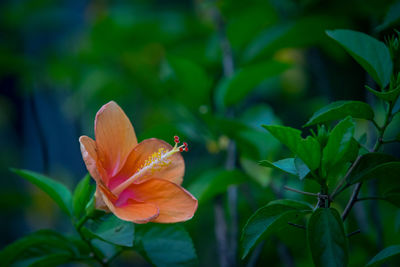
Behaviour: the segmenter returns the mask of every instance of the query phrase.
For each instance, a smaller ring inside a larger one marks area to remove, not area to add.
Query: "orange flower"
[[[179,138],[175,136],[175,143],[174,147],[163,141],[155,138],[145,140],[138,144],[133,127],[129,120],[123,111],[115,102],[111,101],[105,105],[98,111],[95,121],[95,140],[83,135],[79,139],[83,158],[89,172],[97,184],[95,196],[96,200],[96,208],[112,212],[120,219],[137,223],[155,222],[160,223],[172,223],[185,221],[192,218],[197,208],[198,202],[190,193],[180,186],[182,182],[185,168],[183,159],[180,153],[188,148],[186,143],[178,147]]]

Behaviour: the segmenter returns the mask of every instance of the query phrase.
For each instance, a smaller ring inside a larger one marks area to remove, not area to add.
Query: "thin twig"
[[[339,183],[338,185],[331,194],[330,197],[332,199],[334,199],[337,195],[337,194],[341,192],[342,190],[338,191],[340,190],[343,184],[347,179],[350,174],[358,163],[361,158],[361,156],[358,156],[354,162],[348,170],[345,175]]]
[[[290,225],[301,229],[306,230],[306,227],[303,225],[297,224],[290,222],[287,223]]]
[[[357,230],[352,232],[348,234],[347,235],[348,238],[361,232],[361,230],[359,229]]]
[[[357,183],[352,193],[352,195],[348,203],[347,204],[345,209],[342,215],[342,220],[344,221],[348,215],[351,209],[357,200],[357,197],[362,185],[361,181],[360,183]]]
[[[295,192],[300,194],[312,196],[317,197],[321,196],[320,194],[316,193],[307,192],[296,189],[286,186],[283,187],[283,188],[289,191]]]

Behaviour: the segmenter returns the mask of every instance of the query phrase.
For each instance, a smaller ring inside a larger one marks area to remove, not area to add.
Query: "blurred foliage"
[[[96,0],[88,1],[5,0],[0,3],[0,172],[2,178],[0,184],[0,249],[29,233],[46,251],[59,254],[57,258],[38,258],[38,264],[61,264],[69,260],[71,242],[77,246],[80,242],[73,239],[74,230],[66,221],[67,216],[50,203],[51,199],[22,181],[9,171],[10,167],[30,169],[51,177],[71,190],[86,173],[79,151],[78,136],[93,133],[93,119],[97,110],[106,102],[114,100],[124,109],[134,125],[139,141],[153,136],[171,143],[175,134],[190,144],[190,152],[185,154],[186,170],[184,185],[200,200],[198,211],[192,220],[182,225],[135,228],[137,246],[148,250],[145,254],[122,252],[117,265],[147,266],[146,260],[158,266],[183,264],[207,266],[217,265],[218,250],[214,228],[216,221],[213,207],[215,198],[221,197],[225,216],[232,218],[226,191],[237,184],[238,192],[237,201],[238,229],[242,229],[250,217],[257,209],[278,198],[291,198],[304,203],[314,198],[283,190],[283,184],[311,192],[319,192],[319,185],[314,181],[293,179],[292,172],[307,177],[304,168],[305,158],[297,159],[260,125],[285,125],[298,128],[318,123],[323,115],[335,120],[343,118],[336,108],[352,109],[354,119],[374,116],[367,112],[356,113],[373,108],[376,122],[383,124],[385,113],[382,101],[393,96],[377,89],[390,83],[387,73],[388,62],[393,62],[392,70],[399,71],[400,50],[393,45],[382,55],[373,55],[349,45],[344,49],[335,41],[351,41],[345,32],[325,30],[350,29],[367,34],[380,41],[377,46],[396,36],[400,23],[399,1],[386,0],[325,1],[321,0],[262,0],[130,1],[124,0],[112,1]],[[371,256],[400,241],[400,214],[398,208],[385,202],[362,202],[346,223],[346,229],[361,229],[361,233],[350,238],[349,266],[358,266],[380,260]],[[239,252],[236,259],[239,266],[309,266],[313,262],[306,245],[306,231],[289,226],[285,231],[272,235],[250,256],[240,261]],[[367,147],[372,146],[377,134],[372,127],[357,119],[350,123],[355,127],[352,137]],[[170,235],[186,241],[174,247],[177,263],[166,262],[159,248],[173,246],[162,238]],[[290,158],[296,168],[287,174],[275,169],[265,168],[257,163],[262,160],[282,170],[286,167],[278,164],[278,159]],[[398,138],[400,117],[396,116],[384,135],[387,140]],[[231,140],[236,143],[234,170],[224,170]],[[227,42],[230,47],[234,70],[231,76],[223,73]],[[44,240],[60,244],[63,237],[43,227],[65,232],[72,236],[61,248],[49,246]],[[361,56],[379,57],[383,68],[373,69],[374,59],[363,61],[351,57],[356,51]],[[369,182],[360,190],[363,195],[375,194],[383,180],[378,183]],[[114,254],[115,247],[104,242],[104,237],[95,244],[108,256]],[[342,212],[350,193],[346,191],[332,206]],[[62,210],[79,218],[84,212],[77,204]],[[399,144],[386,146],[384,151],[399,157]],[[294,142],[317,142],[302,137],[300,132],[296,132]],[[332,102],[346,99],[352,102],[336,102],[326,113],[321,108]],[[88,185],[82,184],[75,192],[92,192]],[[336,214],[321,214],[329,218],[329,223],[335,224]],[[81,199],[73,199],[74,203],[86,202],[88,198],[83,195]],[[359,43],[364,45],[366,36],[360,33]],[[29,249],[27,255],[37,255],[37,251]],[[228,229],[235,228],[228,218]],[[400,109],[398,102],[393,108],[394,112]],[[96,230],[103,229],[98,221]],[[57,199],[62,203],[63,199],[55,193]],[[87,247],[81,244],[82,250],[87,252]],[[342,174],[340,169],[333,180]],[[181,250],[188,254],[183,258]],[[196,252],[191,245],[190,236]]]

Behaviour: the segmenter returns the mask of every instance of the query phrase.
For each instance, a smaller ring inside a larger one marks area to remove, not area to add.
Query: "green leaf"
[[[318,168],[320,164],[320,156],[321,158],[320,146],[317,140],[309,135],[305,140],[301,136],[301,131],[289,127],[274,125],[261,125],[266,129],[276,138],[285,145],[305,163],[312,171]]]
[[[12,169],[12,171],[20,176],[25,179],[29,181],[38,187],[42,190],[54,200],[65,213],[71,216],[72,212],[72,198],[71,193],[68,188],[59,182],[40,174],[28,170],[16,169]]]
[[[8,267],[12,263],[17,261],[40,257],[55,253],[69,254],[70,256],[76,254],[75,249],[68,239],[56,232],[51,230],[40,230],[36,232],[28,235],[27,235],[7,246],[0,251],[1,264]]]
[[[154,224],[150,223],[143,225],[137,225],[137,242],[135,242],[135,247],[153,264],[158,267],[188,266],[198,266],[198,261],[195,249],[191,238],[183,226],[179,224]]]
[[[228,107],[238,103],[250,93],[255,87],[268,78],[276,76],[288,69],[290,65],[283,63],[275,61],[267,61],[259,64],[247,66],[243,68],[236,71],[232,77],[226,78],[220,82],[216,90],[216,102],[217,106],[222,107]]]
[[[355,127],[351,117],[347,117],[347,118],[338,123],[335,128],[331,132],[327,144],[323,150],[322,163],[322,168],[323,172],[327,173],[329,169],[338,163],[338,162],[343,161],[344,157],[350,146],[353,138]]]
[[[287,159],[283,159],[275,162],[271,162],[267,160],[260,161],[259,164],[265,167],[268,167],[276,169],[290,174],[298,176],[301,180],[305,178],[309,173],[310,171],[309,169],[300,158],[288,158]]]
[[[309,120],[303,127],[307,127],[312,125],[331,121],[336,120],[344,119],[345,117],[350,116],[354,118],[360,118],[370,120],[374,119],[374,113],[371,107],[366,103],[359,101],[336,101],[322,108],[313,114],[313,115]]]
[[[246,257],[250,250],[260,241],[269,237],[273,233],[279,231],[287,226],[289,221],[293,221],[299,219],[300,215],[304,215],[312,211],[312,206],[305,202],[287,199],[289,200],[278,200],[270,202],[265,206],[257,210],[249,219],[243,229],[241,239],[242,259]]]
[[[373,38],[366,34],[360,32],[349,30],[340,30],[327,31],[327,34],[336,41],[360,64],[371,76],[382,89],[388,85],[392,74],[393,66],[389,50],[385,44]]]
[[[400,245],[393,245],[386,248],[381,251],[370,260],[365,267],[381,266],[382,264],[388,260],[389,260],[398,255],[400,255]]]
[[[396,99],[400,93],[400,86],[394,89],[389,91],[381,92],[377,91],[366,85],[365,84],[365,88],[372,93],[377,97],[383,100],[388,101],[392,101],[396,100]]]
[[[347,238],[344,231],[343,223],[339,214],[334,208],[319,208],[314,212],[309,220],[307,227],[307,231],[308,241],[312,256],[315,266],[334,267],[343,266],[347,266],[348,260],[348,249]]]
[[[245,182],[247,177],[244,173],[238,170],[233,170],[213,169],[215,170],[206,171],[192,183],[189,185],[188,189],[198,200],[201,203],[205,202],[211,199],[217,195],[226,192],[227,188],[231,185],[239,184]]]
[[[125,246],[129,247],[133,246],[135,228],[133,223],[126,221],[121,220],[112,214],[109,214],[93,220],[89,220],[86,226],[91,233],[100,239],[116,245]]]
[[[293,175],[297,175],[297,170],[294,162],[294,158],[286,158],[288,159],[283,159],[275,162],[271,162],[267,160],[260,161],[259,164],[265,167],[267,167],[274,168],[279,170]]]
[[[94,190],[94,186],[91,186],[90,181],[91,177],[88,173],[78,184],[75,189],[72,198],[74,216],[77,218],[80,218],[84,212],[87,205],[90,200]]]
[[[400,189],[398,188],[396,189],[385,192],[383,196],[385,200],[389,202],[395,206],[399,208],[400,208]]]
[[[53,267],[59,266],[63,264],[65,264],[73,260],[73,258],[70,254],[66,253],[52,253],[54,254],[45,255],[39,258],[40,259],[35,259],[30,265],[29,263],[29,267],[35,267],[50,266],[48,267],[55,266]]]
[[[367,153],[362,156],[357,164],[348,176],[347,181],[348,184],[353,184],[370,179],[377,178],[394,179],[394,177],[397,177],[400,170],[400,162],[396,161],[396,158],[390,155],[382,153]]]
[[[390,7],[384,19],[383,23],[376,27],[375,30],[375,31],[379,32],[384,30],[390,26],[394,24],[400,20],[400,2],[398,1],[396,2],[394,2]]]

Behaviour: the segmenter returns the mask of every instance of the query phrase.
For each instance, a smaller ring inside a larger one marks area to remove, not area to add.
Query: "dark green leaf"
[[[74,216],[77,218],[81,217],[89,201],[90,200],[94,190],[94,186],[90,186],[90,181],[91,177],[88,173],[78,184],[75,189],[72,197],[73,207]]]
[[[396,189],[390,190],[384,193],[383,197],[384,199],[392,204],[397,207],[400,208],[400,188],[398,188]]]
[[[236,170],[231,170],[231,171],[219,169],[216,169],[205,172],[192,183],[188,188],[188,189],[198,200],[201,203],[205,202],[210,199],[217,195],[225,192],[230,185],[239,184],[245,182],[247,177],[243,172]]]
[[[307,227],[307,231],[308,241],[312,256],[315,266],[331,267],[347,266],[348,260],[348,249],[347,238],[345,234],[342,220],[338,212],[332,208],[319,208],[314,212],[309,220]]]
[[[188,266],[198,266],[198,262],[196,252],[191,238],[183,226],[179,224],[169,224],[164,225],[160,224],[137,225],[137,237],[138,239],[135,245],[140,252],[153,264],[158,267]]]
[[[383,100],[388,101],[393,101],[397,98],[400,93],[400,86],[394,89],[389,91],[381,92],[377,91],[366,85],[365,88],[372,93],[377,97]]]
[[[260,161],[259,164],[265,167],[268,167],[277,169],[293,175],[297,175],[297,170],[294,162],[294,158],[286,158],[288,159],[283,159],[275,162],[271,162],[267,160]]]
[[[310,173],[310,169],[308,167],[300,158],[296,157],[294,161],[295,166],[297,173],[298,177],[299,175],[300,180],[302,180],[307,177]]]
[[[70,243],[68,239],[61,235],[56,232],[49,230],[41,230],[23,237],[4,248],[0,253],[1,264],[4,264],[4,266],[8,266],[12,263],[16,261],[32,258],[42,257],[49,254],[55,253],[59,253],[73,255],[75,253],[74,248]]]
[[[221,107],[225,107],[233,105],[239,102],[250,93],[252,89],[253,89],[263,81],[267,79],[278,75],[289,68],[290,65],[275,61],[269,61],[255,65],[247,66],[241,69],[237,70],[233,76],[222,81],[221,81],[216,90],[216,102],[217,106]]]
[[[375,30],[379,32],[380,31],[384,30],[390,26],[394,24],[400,20],[400,3],[398,0],[396,3],[395,1],[389,9],[384,19],[383,23],[378,26]]]
[[[305,140],[301,136],[301,131],[288,127],[281,126],[275,125],[261,125],[266,129],[276,138],[285,145],[305,163],[310,169],[310,170],[314,170],[318,168],[320,163],[321,154],[320,150],[320,146],[317,140],[309,135]]]
[[[355,127],[351,117],[347,117],[347,118],[338,123],[335,128],[331,132],[327,144],[323,150],[322,157],[322,169],[325,173],[333,166],[338,162],[342,161],[351,144],[353,138],[354,132]]]
[[[277,200],[269,203],[265,206],[257,210],[249,219],[243,229],[241,239],[242,258],[246,257],[249,252],[260,240],[268,238],[272,234],[286,227],[289,221],[293,221],[299,219],[300,215],[304,215],[312,211],[312,206],[305,202],[290,200]]]
[[[333,102],[317,111],[313,115],[310,119],[304,126],[305,127],[320,123],[328,122],[330,121],[343,119],[348,116],[355,118],[360,118],[370,120],[374,119],[374,113],[371,107],[367,104],[363,102],[357,101],[336,101],[338,102]]]
[[[381,251],[376,255],[367,263],[366,267],[379,266],[380,266],[385,262],[390,259],[398,255],[400,255],[400,245],[394,245],[386,248]]]
[[[389,50],[385,44],[363,33],[350,30],[333,30],[331,31],[327,31],[327,34],[341,45],[371,76],[380,86],[381,88],[385,88],[389,83],[392,72],[393,66]]]
[[[51,197],[59,206],[65,213],[71,216],[72,212],[72,199],[71,192],[63,184],[45,176],[28,170],[12,169],[16,174],[29,181],[38,187]]]
[[[90,232],[100,239],[108,242],[113,244],[130,247],[133,245],[134,239],[134,224],[130,222],[124,221],[111,214],[109,214],[97,219],[91,220],[87,223],[87,227]]]
[[[33,263],[29,264],[29,267],[39,267],[46,266],[50,267],[55,266],[53,267],[59,266],[63,264],[65,264],[69,262],[73,259],[71,255],[67,253],[55,253],[53,254],[45,255],[39,258],[40,259],[35,259]]]
[[[391,179],[398,176],[400,169],[400,162],[396,161],[396,158],[390,155],[381,153],[368,153],[363,155],[355,167],[348,176],[347,181],[348,184],[354,184],[358,182],[363,181],[370,179],[379,178]]]

